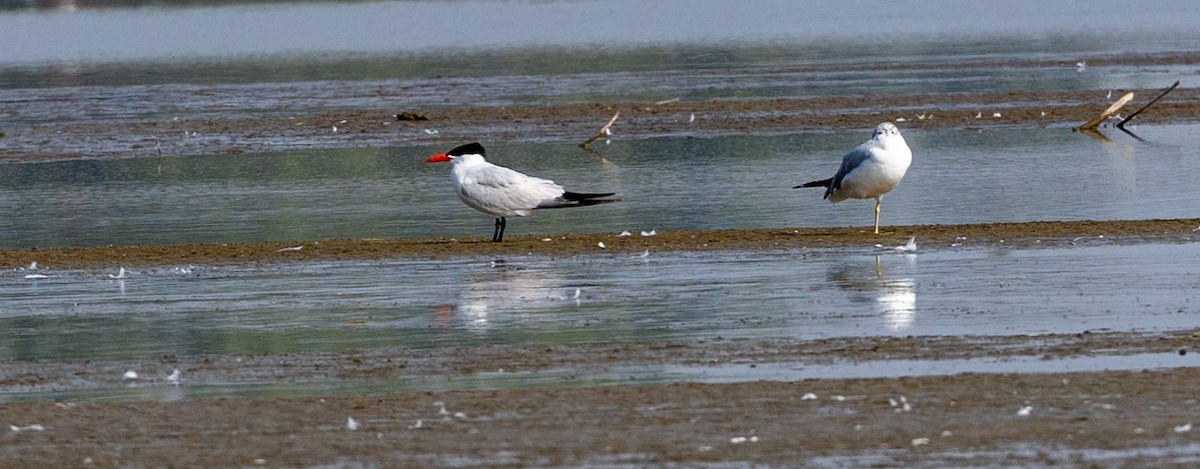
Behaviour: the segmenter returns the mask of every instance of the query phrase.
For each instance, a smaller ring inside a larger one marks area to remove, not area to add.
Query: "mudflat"
[[[1003,245],[1015,248],[1058,247],[1098,243],[1194,242],[1200,235],[1200,219],[1174,219],[1170,220],[1137,220],[1002,223],[954,225],[885,226],[880,235],[873,234],[870,227],[732,229],[703,231],[661,231],[652,236],[621,236],[617,233],[572,233],[514,236],[495,244],[485,237],[402,239],[295,240],[258,243],[235,243],[0,250],[0,268],[20,268],[36,261],[42,267],[60,269],[88,269],[119,266],[146,266],[188,264],[221,264],[383,259],[398,257],[443,258],[459,256],[509,256],[530,255],[551,256],[637,254],[647,251],[778,250],[814,248],[868,247],[876,245],[898,246],[914,236],[924,248],[965,248]]]
[[[434,391],[406,390],[315,396],[117,402],[19,401],[0,404],[6,425],[0,460],[12,467],[47,465],[119,467],[297,467],[317,464],[352,467],[440,466],[473,467],[657,465],[1010,466],[1084,465],[1185,466],[1195,458],[1196,367],[1122,371],[988,374],[717,383],[591,383],[571,378],[572,373],[628,365],[684,365],[756,367],[862,360],[1034,357],[1045,361],[1076,356],[1151,353],[1187,360],[1199,339],[1187,332],[1156,334],[1081,332],[1077,334],[1006,337],[917,337],[832,339],[800,342],[785,340],[720,340],[664,343],[526,347],[485,345],[434,351],[394,348],[348,353],[158,359],[135,365],[143,369],[182,370],[179,384],[167,382],[161,375],[133,383],[120,379],[125,363],[96,362],[0,365],[0,383],[9,388],[50,387],[73,380],[93,380],[102,386],[138,386],[150,396],[209,381],[269,380],[277,382],[304,380],[405,383],[431,377],[447,385],[480,372],[523,374],[545,370],[566,370],[558,384],[533,388]]]
[[[622,140],[669,136],[765,135],[830,130],[867,132],[882,121],[894,121],[902,129],[961,129],[971,131],[1018,126],[1054,127],[1068,132],[1102,112],[1118,97],[1132,91],[1136,97],[1119,114],[1128,115],[1164,90],[1160,89],[1111,89],[1111,95],[1095,90],[1050,90],[1023,92],[917,92],[909,94],[746,99],[670,99],[660,102],[571,102],[536,104],[430,106],[416,109],[363,105],[325,109],[320,101],[298,104],[299,109],[278,110],[242,109],[219,98],[224,94],[237,93],[241,90],[214,85],[192,93],[189,106],[164,115],[163,108],[177,108],[175,97],[150,94],[144,108],[122,109],[118,119],[64,114],[53,122],[0,124],[1,161],[38,161],[87,158],[173,157],[203,154],[239,154],[328,148],[427,145],[449,149],[467,141],[586,141],[617,112],[621,113],[613,128]],[[946,71],[1000,67],[1035,70],[1072,66],[1054,61],[1014,60],[949,63],[818,65],[803,68],[804,72],[847,73],[905,69],[909,67]],[[1181,87],[1133,119],[1128,129],[1136,133],[1136,125],[1200,121],[1200,90]],[[296,95],[349,96],[362,92],[347,82],[325,81],[314,83],[285,83],[265,87],[260,92],[278,99],[297,100]],[[1095,65],[1156,66],[1200,63],[1200,53],[1126,54],[1093,61]],[[87,87],[59,90],[61,100],[104,101]],[[423,93],[453,95],[459,91],[452,79],[443,84],[429,82]],[[386,103],[411,91],[401,88],[378,90],[377,102]],[[1103,139],[1117,121],[1110,119],[1093,136]]]

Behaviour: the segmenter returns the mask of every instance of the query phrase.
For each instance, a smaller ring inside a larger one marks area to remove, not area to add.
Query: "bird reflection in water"
[[[553,272],[541,269],[527,269],[501,261],[492,261],[491,268],[484,271],[467,274],[463,280],[452,305],[442,305],[435,308],[436,321],[439,326],[461,328],[475,332],[484,333],[496,328],[499,322],[505,323],[513,321],[536,321],[536,316],[529,314],[562,306],[566,304],[579,305],[581,301],[579,288],[564,286],[565,280]]]
[[[910,273],[916,262],[916,255],[887,256],[893,272],[891,275],[887,274],[882,257],[875,255],[873,265],[868,262],[846,262],[835,265],[828,273],[828,280],[835,285],[852,293],[850,298],[853,303],[873,303],[875,314],[883,319],[884,326],[892,331],[897,332],[909,329],[915,320],[916,292],[916,283],[914,278],[895,271]],[[892,259],[903,259],[892,264]]]

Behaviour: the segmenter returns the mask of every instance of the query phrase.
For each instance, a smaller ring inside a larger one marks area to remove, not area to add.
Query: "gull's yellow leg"
[[[874,234],[879,235],[879,220],[881,209],[881,199],[877,198],[876,200],[875,213],[875,223]]]

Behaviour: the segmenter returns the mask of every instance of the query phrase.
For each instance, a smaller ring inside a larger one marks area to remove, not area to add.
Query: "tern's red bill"
[[[430,157],[425,161],[428,163],[443,162],[447,162],[451,161],[450,157],[443,153],[441,154],[437,154]]]

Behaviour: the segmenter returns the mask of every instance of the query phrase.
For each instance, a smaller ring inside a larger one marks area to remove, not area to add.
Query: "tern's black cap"
[[[478,154],[486,157],[484,148],[479,142],[474,142],[457,147],[451,150],[446,153],[447,156],[458,156],[470,154]]]

